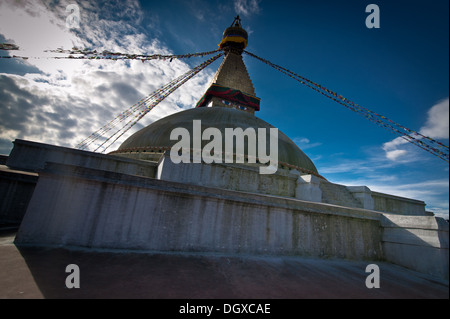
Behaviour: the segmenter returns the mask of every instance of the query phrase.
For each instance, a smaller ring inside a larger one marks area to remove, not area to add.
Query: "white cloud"
[[[188,71],[191,67],[182,60],[141,62],[142,61],[80,60],[58,60],[42,58],[27,60],[27,64],[37,68],[41,71],[19,75],[2,73],[0,64],[0,126],[0,153],[8,153],[7,148],[11,146],[10,141],[21,138],[52,144],[72,147],[111,120],[118,114],[169,81]],[[53,6],[51,1],[17,1],[0,2],[0,33],[21,47],[20,55],[44,57],[44,50],[62,47],[66,49],[76,46],[101,50],[148,54],[156,53],[171,54],[170,50],[157,40],[148,38],[137,23],[143,19],[138,1],[107,1],[101,4],[97,2],[79,2],[81,17],[80,30],[67,29],[65,24],[66,12],[66,2],[60,2],[58,6]],[[162,117],[181,110],[193,107],[205,90],[214,72],[209,69],[201,72],[176,91],[145,117],[141,120],[140,127]],[[120,139],[109,151],[115,149],[126,138],[138,129],[138,124]]]
[[[391,160],[394,161],[395,161],[399,158],[407,154],[407,151],[405,150],[394,150],[392,151],[387,151],[386,153],[386,157]]]
[[[407,140],[401,137],[399,137],[389,142],[383,144],[383,149],[386,153],[386,158],[387,158],[392,161],[397,161],[408,153],[405,149],[399,149],[399,147],[404,146],[404,145],[409,143]]]
[[[421,128],[420,132],[424,135],[433,138],[440,139],[449,139],[449,98],[447,98],[432,107],[428,112],[428,116],[426,124]]]
[[[427,119],[423,127],[419,130],[421,134],[434,139],[449,139],[449,97],[431,107],[427,114]],[[386,158],[392,161],[410,162],[411,161],[417,160],[418,157],[412,155],[416,149],[410,146],[411,144],[405,139],[401,137],[394,138],[394,140],[384,143],[382,147],[385,152]],[[423,138],[416,134],[413,137],[417,139]]]
[[[237,14],[241,14],[245,16],[250,16],[250,15],[259,13],[261,10],[259,6],[259,0],[235,0],[234,3],[234,7]]]
[[[400,146],[401,145],[407,144],[408,142],[407,140],[401,137],[399,137],[391,141],[387,142],[383,144],[383,149],[386,151],[390,151],[394,150]]]

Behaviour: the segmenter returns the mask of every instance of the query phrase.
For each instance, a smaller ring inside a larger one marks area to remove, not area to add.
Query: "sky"
[[[0,51],[1,56],[11,54],[30,57],[30,59],[0,59],[0,154],[9,154],[16,138],[69,147],[73,147],[126,109],[168,82],[204,61],[207,57],[164,61],[54,60],[46,50],[75,47],[141,54],[184,54],[216,50],[224,31],[239,14],[249,35],[248,51],[303,76],[340,94],[360,105],[448,145],[449,137],[449,4],[447,0],[418,1],[352,0],[293,1],[275,0],[174,0],[158,1],[116,0],[110,1],[0,0],[0,42],[13,43],[20,47],[20,51]],[[277,127],[294,141],[314,162],[320,174],[332,182],[349,186],[368,186],[371,190],[425,201],[427,210],[447,219],[449,210],[449,164],[412,144],[403,142],[397,136],[249,56],[243,56],[257,95],[261,100],[261,111],[255,115]],[[220,63],[216,61],[173,93],[146,116],[109,150],[114,150],[130,135],[162,117],[193,107],[206,90]],[[374,3],[379,7],[380,28],[366,27],[366,6]],[[65,9],[71,4],[77,4],[80,16],[79,28],[71,28],[66,22],[72,12]]]

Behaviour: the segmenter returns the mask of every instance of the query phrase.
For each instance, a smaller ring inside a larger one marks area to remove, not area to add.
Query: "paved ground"
[[[93,252],[85,250],[46,248],[18,248],[12,243],[16,232],[2,230],[0,234],[0,299],[37,298],[125,298],[196,299],[260,299],[341,298],[449,298],[448,283],[387,263],[377,263],[380,268],[380,289],[366,289],[365,282],[368,273],[364,273],[368,262],[355,262],[340,260],[327,260],[293,257],[247,257],[189,254],[161,254],[118,252]],[[70,275],[64,271],[69,264],[77,264],[80,269],[80,289],[68,289],[65,285],[66,277]]]

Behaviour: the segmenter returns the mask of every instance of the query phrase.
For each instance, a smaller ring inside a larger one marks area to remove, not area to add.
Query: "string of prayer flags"
[[[365,117],[369,120],[378,125],[393,132],[409,142],[448,162],[449,162],[449,147],[440,142],[395,122],[386,117],[361,106],[345,97],[323,86],[297,74],[289,70],[257,56],[247,51],[243,51],[247,54],[255,58],[268,65],[328,98]]]
[[[96,147],[94,151],[98,151],[101,147],[103,153],[120,138],[124,134],[136,124],[149,112],[157,105],[182,85],[209,65],[223,55],[223,53],[219,53],[219,54],[211,58],[160,88],[148,96],[142,99],[132,106],[118,115],[112,120],[101,128],[93,133],[87,138],[77,145],[77,149],[87,150],[90,145],[100,139],[105,138],[103,142]],[[107,137],[105,139],[106,134],[115,128],[115,132]],[[122,122],[127,122],[120,127],[117,128]]]
[[[140,54],[133,54],[117,52],[114,52],[106,50],[99,52],[97,50],[83,49],[75,47],[70,50],[67,50],[60,48],[53,50],[46,50],[43,52],[47,52],[59,54],[63,54],[66,56],[39,57],[11,56],[0,56],[0,58],[31,59],[29,58],[38,59],[42,58],[55,59],[69,59],[108,60],[139,60],[143,62],[151,60],[161,60],[165,61],[168,60],[171,62],[175,59],[181,59],[197,57],[202,57],[217,53],[221,50],[216,50],[212,51],[195,53],[177,55],[157,54],[148,55]],[[2,43],[0,45],[0,49],[5,50],[17,50],[20,48],[12,44]]]
[[[4,43],[0,43],[0,50],[19,50],[19,47],[18,46],[14,44]]]

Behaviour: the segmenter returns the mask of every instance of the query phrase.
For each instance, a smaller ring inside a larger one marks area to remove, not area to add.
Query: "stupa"
[[[250,158],[246,152],[263,137],[258,135],[256,140],[244,139],[243,149],[234,144],[231,152],[232,162],[226,162],[227,152],[220,153],[222,161],[212,162],[194,161],[208,141],[204,140],[189,151],[191,161],[178,163],[172,161],[170,152],[177,141],[171,138],[171,132],[178,127],[192,135],[212,127],[223,137],[228,129],[264,129],[268,132],[275,127],[255,116],[261,105],[241,55],[249,41],[238,16],[225,32],[219,45],[226,55],[210,85],[195,107],[160,119],[132,135],[115,151],[106,155],[17,139],[3,171],[13,181],[6,186],[18,194],[24,189],[28,190],[14,210],[8,210],[3,218],[17,221],[21,224],[15,240],[17,245],[42,245],[172,252],[200,252],[205,253],[328,257],[356,260],[382,260],[448,279],[448,223],[426,211],[423,201],[374,192],[365,186],[353,187],[335,184],[325,179],[308,156],[285,134],[278,132],[278,159],[274,174],[260,174],[260,168],[266,164],[259,158]],[[29,174],[33,178],[21,186],[20,182]],[[266,144],[271,139],[265,135]]]
[[[217,187],[236,190],[295,197],[295,180],[298,176],[289,176],[290,171],[294,170],[299,175],[312,175],[322,179],[313,163],[308,157],[291,139],[281,132],[278,133],[278,161],[279,169],[274,176],[259,176],[257,168],[260,164],[249,163],[248,155],[249,139],[244,139],[244,153],[238,154],[235,142],[233,146],[233,158],[243,158],[243,164],[206,164],[194,163],[173,165],[168,158],[168,152],[177,141],[170,139],[172,129],[179,127],[188,130],[190,136],[194,136],[193,127],[193,120],[201,121],[202,131],[206,128],[211,127],[220,130],[222,138],[222,145],[225,145],[225,129],[231,129],[240,128],[244,131],[248,129],[265,129],[266,135],[267,149],[269,149],[269,131],[273,126],[255,116],[255,112],[260,110],[260,99],[256,97],[255,90],[242,57],[242,53],[248,42],[247,32],[242,28],[241,21],[238,15],[230,27],[224,31],[222,40],[219,46],[225,53],[225,57],[214,77],[210,86],[194,108],[174,114],[159,120],[129,137],[113,154],[131,158],[158,162],[165,158],[164,163],[158,172],[161,179],[187,182],[199,185]],[[192,150],[193,156],[200,155],[201,149],[210,142],[203,139],[200,149]],[[221,157],[225,163],[225,151]]]

